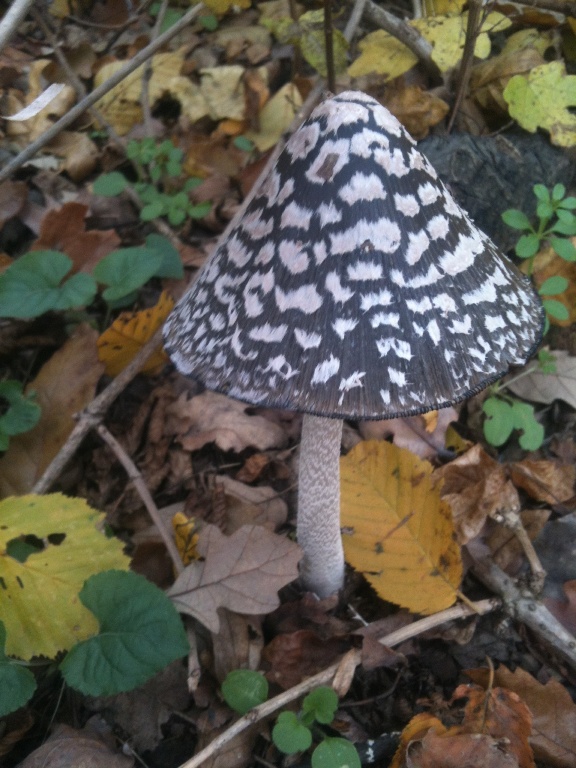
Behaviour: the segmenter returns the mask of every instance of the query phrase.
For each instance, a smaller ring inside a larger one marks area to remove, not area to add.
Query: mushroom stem
[[[297,539],[304,552],[301,568],[301,576],[305,587],[323,598],[337,591],[342,587],[344,579],[344,558],[340,527],[340,475],[339,468],[343,421],[304,414],[300,451],[297,528]]]

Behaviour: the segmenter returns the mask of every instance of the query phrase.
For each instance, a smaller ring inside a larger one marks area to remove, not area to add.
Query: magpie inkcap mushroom
[[[342,587],[344,565],[339,525],[339,461],[342,419],[383,419],[416,414],[461,402],[504,375],[511,365],[523,364],[534,352],[543,332],[543,309],[528,279],[503,255],[458,206],[400,123],[376,100],[360,92],[346,92],[324,101],[291,137],[273,169],[261,183],[243,217],[204,266],[196,282],[166,321],[165,347],[179,371],[210,388],[255,405],[299,411],[305,413],[301,446],[297,535],[304,552],[302,574],[305,585],[323,597]]]

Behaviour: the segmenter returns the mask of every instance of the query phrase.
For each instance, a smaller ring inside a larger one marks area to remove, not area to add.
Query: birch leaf
[[[455,602],[462,574],[460,550],[454,538],[454,528],[450,507],[440,497],[440,487],[431,477],[432,465],[407,451],[386,442],[367,441],[360,443],[341,460],[341,500],[344,549],[347,561],[365,576],[381,597],[404,607],[415,613],[430,614],[446,608]]]

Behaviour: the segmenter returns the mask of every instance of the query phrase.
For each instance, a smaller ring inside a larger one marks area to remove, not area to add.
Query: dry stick
[[[249,713],[238,720],[223,733],[214,739],[207,747],[179,767],[181,768],[197,768],[239,734],[257,722],[273,714],[279,709],[319,686],[330,684],[339,670],[341,661],[339,661],[317,674],[259,706],[252,709]],[[463,605],[456,606],[413,623],[379,639],[380,643],[388,647],[393,647],[430,629],[452,620],[478,614],[483,615],[496,609],[500,602],[491,598],[477,603],[475,612]],[[356,666],[360,662],[361,653],[358,649],[355,653]]]
[[[576,3],[571,0],[529,0],[523,3],[526,7],[531,7],[540,8],[573,17],[576,17]]]
[[[472,569],[476,577],[494,592],[500,595],[508,612],[517,620],[525,624],[538,636],[554,649],[557,654],[574,669],[576,669],[576,639],[550,612],[529,590],[521,590],[510,577],[488,558],[475,560]]]
[[[38,494],[45,493],[60,474],[88,432],[101,421],[108,407],[142,368],[145,363],[162,343],[162,329],[159,329],[154,335],[142,348],[134,358],[118,376],[88,406],[79,416],[78,422],[68,437],[67,441],[46,469],[42,476],[33,487],[32,492]]]
[[[12,35],[26,15],[29,9],[33,4],[35,0],[14,0],[0,23],[0,53]]]
[[[448,133],[450,133],[459,110],[467,90],[474,58],[474,53],[477,39],[480,32],[483,20],[483,7],[482,0],[470,0],[469,5],[465,43],[459,70],[456,89],[456,96],[448,124],[447,129]]]
[[[372,23],[388,32],[411,50],[431,75],[438,79],[441,75],[439,68],[432,59],[432,45],[420,35],[416,29],[379,6],[372,0],[366,0],[365,15]]]
[[[188,11],[178,22],[143,49],[125,65],[73,107],[59,120],[35,141],[28,146],[0,171],[0,182],[8,179],[13,172],[18,169],[64,129],[80,116],[90,107],[141,65],[167,42],[191,23],[204,7],[201,3]]]
[[[164,522],[156,506],[139,470],[120,444],[104,425],[100,424],[95,428],[98,433],[124,467],[130,480],[136,489],[160,535],[169,553],[176,571],[180,574],[184,569],[182,560],[171,534],[165,529]]]
[[[324,0],[324,28],[325,50],[325,56],[327,75],[327,87],[330,92],[335,93],[336,84],[335,78],[333,26],[331,0]]]

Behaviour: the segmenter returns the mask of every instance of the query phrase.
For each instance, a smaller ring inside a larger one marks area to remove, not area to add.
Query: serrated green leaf
[[[121,172],[113,172],[104,174],[95,180],[93,186],[93,194],[109,197],[113,197],[119,195],[129,184],[127,179]]]
[[[483,411],[487,417],[484,421],[483,427],[484,435],[489,444],[498,447],[504,444],[509,438],[514,428],[514,420],[512,410],[510,404],[496,397],[488,397],[483,404]]]
[[[17,259],[0,277],[0,317],[25,318],[37,317],[48,311],[70,309],[86,305],[92,301],[96,292],[96,284],[89,275],[81,274],[74,275],[67,281],[61,282],[72,269],[72,261],[68,256],[57,251],[32,251]]]
[[[539,287],[538,291],[541,296],[548,296],[561,294],[563,292],[567,289],[569,282],[565,277],[557,275],[545,280]]]
[[[332,688],[327,686],[320,686],[309,693],[303,700],[302,709],[304,713],[311,714],[316,721],[323,724],[328,724],[332,722],[338,705],[338,696]]]
[[[334,737],[328,737],[317,746],[312,755],[311,762],[312,768],[361,768],[361,762],[357,751],[354,745],[346,739]]]
[[[307,750],[312,744],[312,735],[310,729],[302,724],[295,713],[290,711],[285,711],[280,713],[272,732],[272,739],[277,748],[282,752],[289,755],[301,751]]]
[[[576,261],[576,248],[570,240],[559,238],[551,238],[550,243],[554,251],[563,259],[570,262]]]
[[[252,670],[234,670],[229,672],[222,684],[221,689],[224,699],[229,706],[235,711],[242,715],[246,714],[249,710],[263,703],[267,699],[269,686],[267,681],[263,674]]]
[[[140,575],[129,571],[108,571],[93,576],[87,580],[79,596],[84,606],[94,614],[100,625],[99,634],[74,646],[61,663],[60,669],[68,685],[87,695],[106,696],[133,689],[143,683],[170,663],[186,655],[190,649],[181,619],[169,598],[160,589]]]
[[[531,230],[532,226],[530,221],[523,211],[516,209],[510,209],[503,212],[502,217],[503,221],[511,228],[519,230]]]
[[[116,301],[137,290],[156,274],[163,263],[163,254],[155,249],[151,249],[145,246],[120,249],[112,252],[102,259],[93,270],[93,274],[97,281],[108,286],[103,293],[104,300],[112,302]]]
[[[6,629],[2,621],[0,621],[0,717],[4,717],[27,703],[36,689],[36,682],[33,674],[29,669],[14,661],[5,655],[6,637]]]

